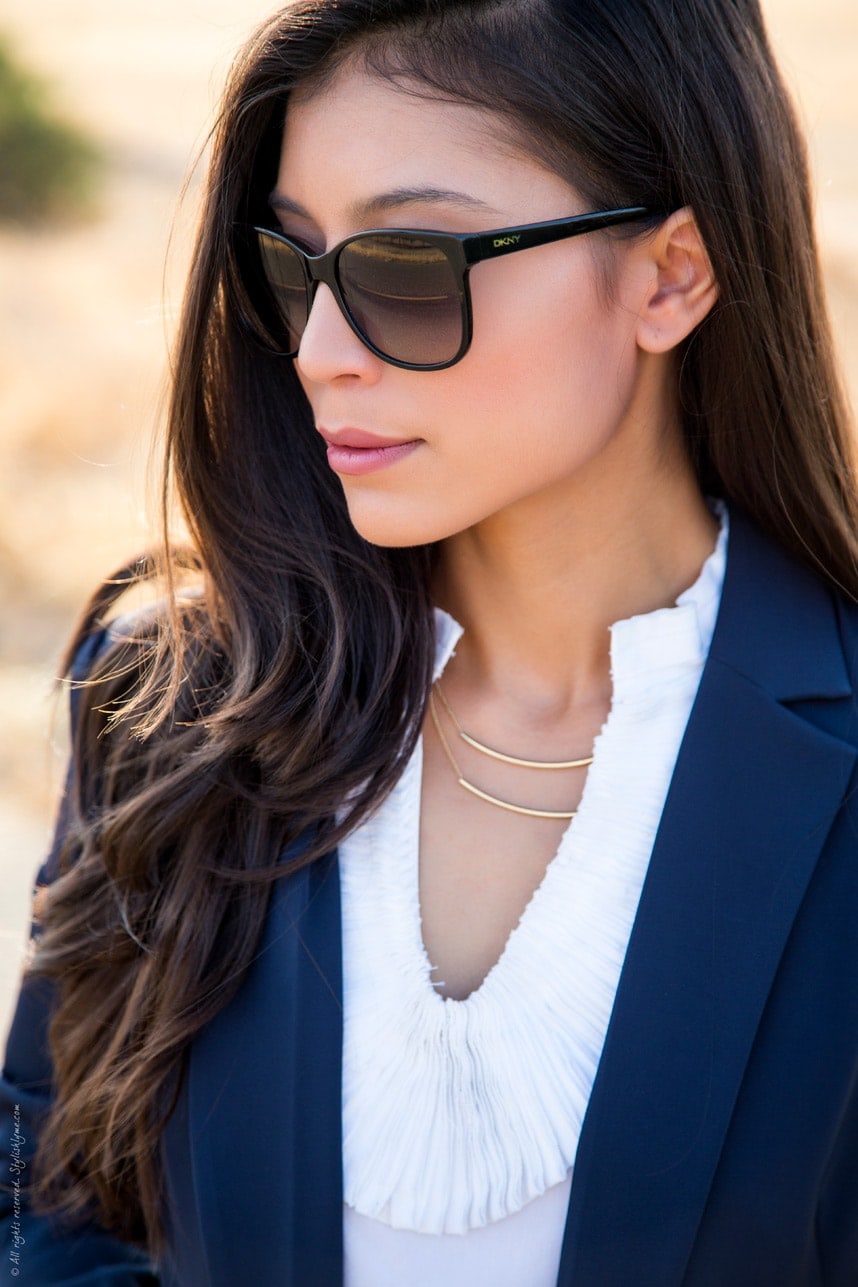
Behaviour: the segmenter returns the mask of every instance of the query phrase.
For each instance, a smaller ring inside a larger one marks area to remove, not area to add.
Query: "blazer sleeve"
[[[28,1175],[37,1144],[40,1127],[51,1101],[53,1077],[47,1034],[54,994],[50,979],[24,977],[8,1038],[0,1085],[0,1221],[4,1270],[11,1280],[43,1287],[155,1287],[160,1281],[143,1251],[122,1242],[92,1222],[73,1224],[33,1213],[27,1203]],[[58,874],[59,855],[70,812],[69,777],[60,808],[54,840],[49,855],[37,874],[37,884],[49,884]],[[87,638],[76,655],[71,674],[73,680],[84,678],[107,642],[107,632],[104,628]],[[71,699],[73,727],[81,694],[73,686]]]

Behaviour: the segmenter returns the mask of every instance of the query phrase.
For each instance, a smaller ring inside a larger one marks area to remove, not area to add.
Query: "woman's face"
[[[627,488],[640,452],[640,434],[651,432],[635,326],[644,284],[624,241],[611,255],[597,233],[481,263],[472,268],[473,342],[463,360],[446,370],[427,372],[396,368],[374,355],[349,328],[328,288],[320,284],[295,364],[319,431],[330,442],[329,461],[340,476],[353,524],[368,541],[391,547],[433,542],[502,517],[528,513],[533,506],[580,504],[616,484]],[[465,233],[580,214],[586,205],[567,183],[515,149],[508,121],[465,105],[412,97],[353,64],[347,64],[321,92],[294,94],[287,114],[277,192],[292,209],[277,214],[284,232],[318,252],[366,228],[410,228]],[[347,449],[373,439],[406,448],[374,454]]]

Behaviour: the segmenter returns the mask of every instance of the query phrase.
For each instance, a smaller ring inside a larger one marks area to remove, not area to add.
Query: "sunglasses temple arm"
[[[633,207],[625,209],[577,216],[564,220],[525,225],[491,231],[464,239],[463,247],[468,265],[521,250],[547,244],[626,223],[639,221],[654,217],[657,213],[646,207]]]

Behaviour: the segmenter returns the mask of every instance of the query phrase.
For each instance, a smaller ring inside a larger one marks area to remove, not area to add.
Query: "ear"
[[[640,348],[647,352],[664,353],[674,348],[685,339],[710,311],[718,297],[718,286],[695,218],[689,207],[673,213],[644,245],[647,258],[647,288],[639,314],[636,338]]]

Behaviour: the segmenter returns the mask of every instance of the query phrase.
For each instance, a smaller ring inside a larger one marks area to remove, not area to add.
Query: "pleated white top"
[[[419,743],[394,792],[340,848],[343,925],[344,1011],[343,1122],[345,1287],[475,1287],[555,1287],[574,1159],[647,867],[677,755],[713,634],[725,569],[728,520],[720,507],[721,533],[695,584],[672,607],[618,622],[611,628],[612,705],[596,743],[580,806],[500,958],[476,991],[463,1000],[444,999],[434,988],[421,935],[418,864],[422,747]],[[438,611],[436,676],[441,673],[463,632],[457,622]]]

